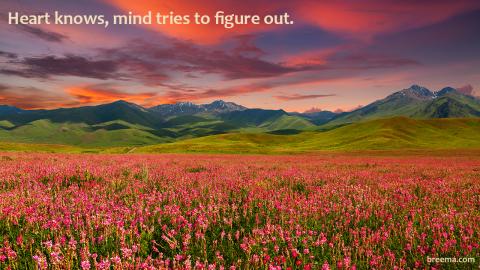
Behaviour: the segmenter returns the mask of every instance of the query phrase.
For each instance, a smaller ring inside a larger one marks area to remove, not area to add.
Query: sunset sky
[[[54,0],[2,0],[0,6],[0,103],[28,109],[70,107],[99,104],[122,99],[146,106],[183,101],[205,103],[220,99],[236,102],[244,106],[299,111],[314,109],[331,110],[349,110],[386,96],[394,91],[418,84],[435,91],[445,86],[457,87],[465,92],[480,96],[480,1],[446,1],[442,0],[420,1],[389,1],[247,0],[204,1],[192,0],[88,0],[76,1]],[[196,12],[213,16],[218,9],[227,13],[264,15],[290,13],[294,25],[247,25],[226,29],[220,25],[111,25],[107,28],[96,25],[8,25],[7,13],[17,11],[23,14],[37,14],[56,10],[64,14],[105,14],[109,19],[112,14],[122,14],[130,11],[142,15],[149,11],[192,15]]]

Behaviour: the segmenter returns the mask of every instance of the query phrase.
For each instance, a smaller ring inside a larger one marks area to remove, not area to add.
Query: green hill
[[[109,130],[101,129],[91,132],[84,132],[85,128],[92,128],[88,125],[68,124],[58,124],[43,120],[37,121],[30,126],[17,130],[13,130],[18,142],[6,142],[0,143],[0,151],[66,152],[155,153],[172,152],[229,153],[278,154],[297,153],[307,153],[319,151],[363,151],[367,150],[400,151],[413,150],[417,151],[440,150],[469,150],[480,149],[480,119],[476,118],[446,119],[427,119],[419,120],[402,117],[388,118],[352,124],[325,131],[318,131],[263,133],[229,133],[175,141],[158,143],[158,138],[152,138],[150,133],[145,130],[137,129],[123,129]],[[42,139],[33,139],[27,143],[19,143],[23,140],[29,139],[32,132],[37,134]],[[37,143],[37,140],[58,141],[58,144]],[[4,141],[5,131],[0,131],[0,141]],[[78,146],[68,146],[66,142],[75,142]],[[106,125],[122,124],[128,125],[117,121]],[[55,129],[61,132],[44,132]],[[151,144],[157,141],[154,145],[142,146],[146,143]],[[139,142],[136,146],[132,142]]]
[[[432,92],[426,88],[416,85],[414,85],[408,88],[394,93],[383,99],[374,102],[356,110],[338,115],[334,117],[323,126],[329,127],[362,121],[400,116],[404,116],[419,119],[444,118],[457,118],[480,117],[480,99],[460,93],[455,89],[450,87],[446,87],[436,92]]]
[[[38,120],[48,120],[54,123],[83,123],[91,125],[117,120],[122,120],[126,122],[133,123],[153,127],[159,123],[161,119],[154,114],[149,112],[137,105],[123,101],[119,101],[111,103],[94,106],[88,106],[73,108],[63,108],[51,110],[25,110],[18,112],[0,114],[0,120],[5,120],[9,121],[17,126],[23,125]]]
[[[84,147],[102,147],[121,146],[144,145],[164,142],[168,142],[169,140],[154,135],[145,127],[134,125],[121,121],[108,122],[91,126],[83,123],[55,123],[49,120],[37,120],[18,127],[6,129],[0,129],[0,141],[11,142],[50,144],[57,144],[72,145]]]
[[[459,118],[464,117],[480,117],[480,102],[472,97],[469,96],[450,94],[445,95],[445,96],[438,98],[431,102],[425,105],[422,110],[413,115],[414,117],[433,118],[444,118],[455,117]]]
[[[217,135],[185,140],[176,142],[135,148],[134,152],[211,152],[234,153],[282,153],[309,152],[323,150],[390,150],[413,149],[457,149],[480,148],[480,119],[439,119],[417,120],[401,117],[383,119],[357,123],[322,132],[318,131],[303,132],[295,135],[278,135],[262,133],[241,133]]]

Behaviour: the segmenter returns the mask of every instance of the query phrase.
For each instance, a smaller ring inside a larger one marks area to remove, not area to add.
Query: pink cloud
[[[321,98],[335,96],[334,94],[305,94],[307,95],[301,94],[292,94],[290,95],[281,95],[273,96],[277,99],[283,101],[301,100],[312,99]]]
[[[461,87],[456,88],[457,90],[458,91],[464,94],[474,96],[475,94],[475,92],[473,86],[469,84],[465,85]]]
[[[131,11],[137,14],[145,14],[149,11],[159,11],[166,14],[172,11],[178,14],[192,14],[196,12],[213,16],[217,10],[221,10],[228,14],[255,14],[264,15],[281,13],[278,11],[288,11],[297,24],[305,23],[314,24],[326,30],[364,39],[377,34],[424,26],[439,22],[453,16],[480,6],[480,2],[475,0],[455,1],[438,0],[416,1],[375,0],[357,1],[322,1],[310,0],[288,1],[283,0],[277,1],[258,0],[254,1],[249,1],[226,0],[222,1],[208,0],[202,1],[190,0],[166,2],[162,1],[138,0],[133,2],[128,0],[105,0],[116,7],[125,11]],[[226,29],[221,25],[212,24],[205,25],[147,25],[147,27],[177,38],[192,40],[198,43],[217,43],[225,38],[242,34],[248,34],[280,27],[287,28],[287,25],[276,26],[272,25],[240,25],[230,29]]]

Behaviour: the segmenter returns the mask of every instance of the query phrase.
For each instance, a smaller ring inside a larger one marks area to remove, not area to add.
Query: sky
[[[280,109],[299,112],[320,110],[347,111],[372,102],[414,84],[425,86],[433,91],[450,86],[472,95],[480,95],[480,1],[412,0],[321,1],[309,0],[288,1],[284,0],[182,0],[157,1],[149,0],[91,0],[75,1],[53,0],[2,0],[0,7],[0,104],[11,105],[26,109],[44,109],[93,105],[124,100],[148,107],[161,104],[185,101],[205,103],[220,99],[253,108]],[[214,23],[206,25],[110,25],[106,28],[100,25],[8,25],[8,11],[23,14],[40,14],[57,11],[62,14],[83,15],[112,15],[129,13],[144,15],[149,11],[193,16],[195,12],[212,16],[220,10],[228,14],[268,15],[288,13],[294,24],[272,25],[237,25],[229,30]]]

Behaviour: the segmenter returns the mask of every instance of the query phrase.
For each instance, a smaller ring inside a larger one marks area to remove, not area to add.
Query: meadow
[[[478,269],[480,258],[480,160],[479,155],[427,157],[421,155],[397,157],[333,153],[287,156],[184,154],[78,154],[2,153],[0,157],[0,269],[290,269]],[[475,258],[475,263],[428,263],[427,258]]]

